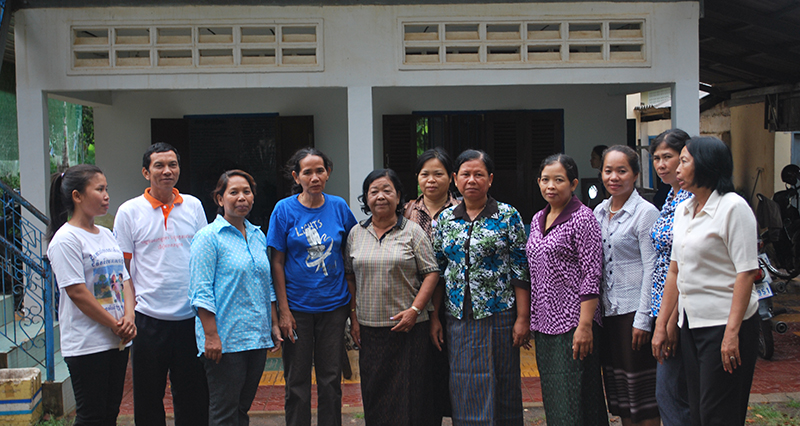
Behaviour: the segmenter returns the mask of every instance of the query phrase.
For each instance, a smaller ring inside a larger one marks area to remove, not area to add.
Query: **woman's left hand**
[[[126,344],[132,340],[136,337],[137,331],[135,324],[135,314],[131,313],[123,316],[117,323],[117,330],[116,334],[122,339],[123,344]]]
[[[727,329],[724,334],[721,346],[721,354],[723,367],[725,371],[732,374],[737,367],[741,365],[741,359],[739,351],[739,340],[738,333],[730,332]]]
[[[525,349],[529,349],[532,347],[530,343],[530,338],[531,334],[529,321],[525,321],[527,319],[518,317],[514,324],[512,336],[513,338],[513,347],[524,347]]]
[[[389,318],[395,321],[399,321],[398,324],[391,328],[391,331],[398,332],[409,332],[414,326],[416,322],[418,315],[413,309],[409,308]]]
[[[644,347],[648,347],[651,337],[651,333],[634,327],[632,330],[632,349],[637,351]]]
[[[275,346],[269,349],[270,352],[274,352],[278,351],[281,347],[283,340],[281,336],[281,330],[279,325],[273,323],[272,328],[272,339]]]

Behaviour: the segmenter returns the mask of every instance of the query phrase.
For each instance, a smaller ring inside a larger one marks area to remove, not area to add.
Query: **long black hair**
[[[93,165],[81,164],[69,168],[63,173],[56,173],[51,176],[50,203],[50,223],[47,228],[46,235],[46,240],[51,240],[57,230],[67,222],[74,211],[75,206],[72,197],[72,193],[77,190],[80,193],[84,193],[90,181],[95,175],[104,173],[99,167]]]
[[[286,178],[293,182],[290,195],[294,195],[302,193],[302,186],[294,181],[292,174],[294,172],[299,175],[300,173],[300,161],[309,156],[317,156],[322,158],[325,169],[330,173],[332,169],[333,164],[329,157],[319,150],[313,147],[304,147],[295,152],[288,160],[285,166],[284,171]]]

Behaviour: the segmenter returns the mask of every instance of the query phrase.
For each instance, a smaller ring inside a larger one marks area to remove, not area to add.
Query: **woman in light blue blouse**
[[[222,174],[211,196],[219,207],[216,220],[195,234],[191,248],[190,304],[197,311],[196,338],[199,352],[205,367],[209,388],[209,423],[215,425],[247,425],[249,420],[248,412],[256,393],[259,381],[264,368],[268,349],[275,352],[280,346],[281,341],[275,306],[276,297],[272,285],[269,263],[266,254],[266,237],[259,227],[253,225],[245,218],[251,211],[255,194],[255,182],[249,174],[240,170],[231,170]]]
[[[680,188],[677,178],[677,169],[680,162],[680,153],[690,136],[680,129],[670,129],[657,136],[650,148],[650,153],[653,160],[653,166],[662,182],[671,187],[659,216],[651,230],[651,239],[657,255],[653,272],[653,283],[651,291],[651,317],[658,317],[665,282],[669,266],[673,240],[673,226],[675,210],[681,202],[692,197],[691,193]],[[676,426],[687,425],[691,423],[690,417],[687,386],[683,362],[678,349],[679,338],[677,306],[672,315],[667,328],[669,338],[668,353],[657,367],[656,395],[663,426]]]

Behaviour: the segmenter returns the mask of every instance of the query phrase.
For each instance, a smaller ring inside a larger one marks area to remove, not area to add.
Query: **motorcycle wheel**
[[[758,353],[760,357],[766,360],[770,360],[774,352],[774,341],[772,331],[772,325],[770,320],[762,320],[759,328],[758,349]]]

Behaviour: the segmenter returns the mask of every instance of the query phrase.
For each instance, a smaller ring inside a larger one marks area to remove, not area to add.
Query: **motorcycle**
[[[758,313],[761,319],[759,331],[758,348],[758,353],[760,357],[766,360],[771,359],[774,353],[774,343],[773,330],[781,334],[786,333],[788,326],[785,322],[773,319],[777,316],[787,311],[782,308],[775,310],[773,304],[772,299],[774,295],[772,287],[773,282],[769,272],[770,260],[766,253],[761,253],[759,256],[759,275],[754,284],[759,299],[758,306]]]

